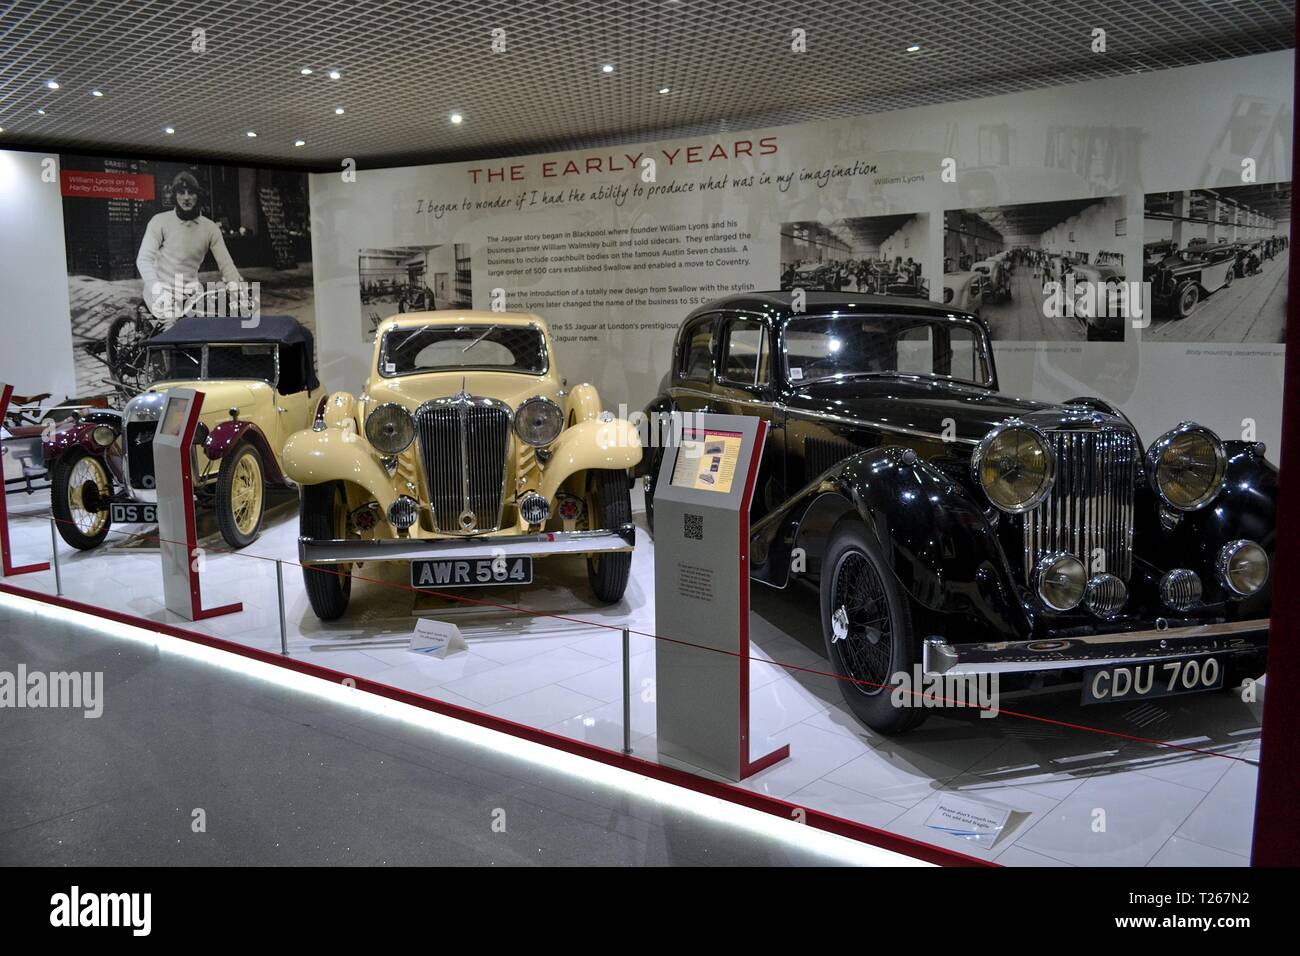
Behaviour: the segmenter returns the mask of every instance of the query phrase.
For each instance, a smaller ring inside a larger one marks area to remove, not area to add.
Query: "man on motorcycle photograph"
[[[201,192],[197,178],[191,172],[182,170],[172,180],[173,209],[154,215],[148,224],[138,252],[136,265],[143,282],[143,297],[150,311],[158,318],[174,319],[185,311],[187,302],[177,302],[177,289],[187,289],[197,286],[199,269],[210,252],[226,284],[241,283],[242,279],[225,244],[220,229],[214,221],[202,215]]]

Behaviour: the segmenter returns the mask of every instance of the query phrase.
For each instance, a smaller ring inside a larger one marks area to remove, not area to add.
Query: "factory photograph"
[[[1144,338],[1176,342],[1283,343],[1289,266],[1284,252],[1289,245],[1291,183],[1282,182],[1147,194],[1144,204],[1144,281],[1149,284],[1153,310]]]
[[[1096,197],[945,211],[943,242],[943,302],[982,315],[995,341],[1123,341],[1125,325],[1124,266],[1122,248],[1127,231],[1123,197]]]
[[[908,214],[847,218],[829,223],[811,222],[787,222],[782,225],[780,245],[780,289],[785,290],[800,288],[809,291],[856,292],[927,299],[929,295],[929,278],[925,266],[929,251],[929,214]]]

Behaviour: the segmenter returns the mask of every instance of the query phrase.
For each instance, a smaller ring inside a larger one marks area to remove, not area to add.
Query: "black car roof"
[[[805,293],[803,312],[795,313],[793,306],[794,291],[771,291],[742,293],[718,299],[698,307],[690,313],[684,321],[689,321],[698,316],[717,311],[734,310],[770,315],[775,321],[781,322],[803,315],[836,311],[854,314],[907,317],[956,318],[977,323],[987,331],[987,327],[981,318],[971,313],[929,301],[907,297],[811,291]]]
[[[147,345],[200,345],[212,343],[256,343],[305,344],[311,352],[312,334],[294,318],[286,315],[261,315],[255,327],[244,328],[244,323],[249,320],[232,317],[208,317],[190,316],[179,319],[171,326],[148,340]]]

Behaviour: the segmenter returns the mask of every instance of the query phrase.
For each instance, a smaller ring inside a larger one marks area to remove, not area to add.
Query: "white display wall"
[[[331,387],[360,389],[370,361],[367,333],[395,305],[360,301],[360,250],[458,245],[476,308],[488,308],[498,288],[507,308],[537,311],[553,325],[567,378],[595,382],[609,408],[638,408],[654,395],[667,366],[674,330],[694,306],[734,291],[779,288],[783,224],[840,222],[921,213],[906,229],[928,222],[928,242],[908,239],[934,298],[942,292],[944,212],[1094,198],[1110,201],[1038,232],[1081,249],[1083,242],[1121,256],[1128,279],[1141,279],[1145,194],[1243,185],[1243,156],[1257,184],[1290,180],[1293,53],[1287,52],[1085,84],[837,121],[581,151],[452,164],[314,175],[310,186],[321,375]],[[1282,298],[1258,296],[1271,311],[1262,342],[1237,333],[1241,319],[1229,317],[1210,331],[1188,321],[1186,337],[1174,325],[1144,343],[1144,329],[1128,327],[1123,342],[1084,342],[1064,326],[1059,341],[994,341],[1003,389],[1049,400],[1095,394],[1121,405],[1148,439],[1182,418],[1194,417],[1229,437],[1251,434],[1275,447],[1280,431]],[[1289,222],[1279,217],[1265,222],[1270,233],[1288,234]],[[1258,278],[1276,284],[1284,255]],[[655,159],[655,182],[644,182],[644,159]],[[956,177],[944,181],[945,159]]]

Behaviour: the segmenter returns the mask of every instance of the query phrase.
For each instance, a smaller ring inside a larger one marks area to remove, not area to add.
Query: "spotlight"
[[[300,147],[305,146],[305,140],[299,139],[294,141],[294,147]]]
[[[246,132],[246,136],[250,138],[256,138],[258,134],[254,131],[250,130]]]
[[[300,75],[305,76],[312,75],[313,71],[311,68],[303,67],[305,68],[300,69]]]
[[[670,88],[665,86],[658,89],[658,93],[662,95],[663,94],[667,94],[670,92]]]
[[[343,107],[338,107],[334,109],[335,115],[344,115],[345,111]]]
[[[921,48],[919,44],[914,43],[909,46],[906,49],[907,52],[918,52]]]
[[[60,84],[54,80],[50,80],[45,84],[48,89],[53,90],[57,90],[60,88]]]
[[[175,129],[169,126],[164,128],[164,132],[169,135],[175,134]]]
[[[451,123],[454,125],[460,125],[463,121],[463,116],[458,113],[452,113],[449,118]]]
[[[104,96],[103,92],[97,89],[93,89],[91,92],[92,97],[100,98]]]
[[[614,64],[606,64],[602,66],[602,72],[608,74],[614,72]]]
[[[331,80],[337,80],[341,79],[341,73],[337,70],[331,70],[328,75]]]

